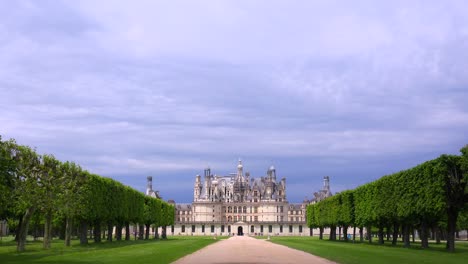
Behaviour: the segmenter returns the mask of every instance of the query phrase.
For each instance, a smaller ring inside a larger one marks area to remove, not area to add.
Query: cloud
[[[54,153],[59,159],[76,161],[91,171],[115,178],[141,189],[147,175],[157,175],[161,193],[166,197],[186,202],[190,200],[193,177],[209,165],[219,174],[227,174],[235,168],[237,158],[241,157],[254,176],[262,176],[272,163],[288,178],[291,201],[301,201],[306,194],[300,184],[306,182],[314,189],[320,188],[322,176],[329,175],[341,190],[411,166],[444,153],[454,153],[467,142],[468,107],[465,101],[468,96],[468,15],[464,1],[450,1],[446,3],[406,2],[376,3],[369,1],[346,3],[330,1],[299,1],[287,4],[273,1],[214,1],[165,3],[156,1],[142,1],[130,5],[125,1],[34,2],[20,1],[0,3],[0,135],[17,139],[19,143],[38,147],[39,153]]]

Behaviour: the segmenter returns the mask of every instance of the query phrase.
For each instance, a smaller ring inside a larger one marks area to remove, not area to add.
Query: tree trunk
[[[22,218],[21,225],[17,228],[19,228],[18,234],[19,233],[18,237],[17,246],[17,251],[21,252],[25,251],[25,247],[26,241],[29,225],[30,220],[36,208],[30,207],[28,208],[27,208]]]
[[[93,227],[93,232],[94,242],[96,243],[100,243],[101,241],[101,235],[102,237],[101,230],[101,225],[100,221],[96,221]]]
[[[378,244],[384,244],[384,229],[382,225],[380,225],[378,231]]]
[[[50,249],[51,245],[52,235],[52,213],[53,212],[49,211],[45,213],[44,235],[43,244],[43,248],[46,249]]]
[[[435,236],[436,244],[440,244],[441,242],[441,232],[440,227],[437,226],[435,229]]]
[[[107,225],[107,241],[112,242],[113,238],[113,223],[109,221]]]
[[[387,233],[386,234],[386,240],[389,241],[390,241],[391,233],[391,228],[392,227],[388,226],[386,228]]]
[[[138,238],[139,240],[143,240],[144,238],[144,226],[145,225],[141,224],[139,226]]]
[[[404,247],[410,247],[410,230],[409,230],[410,228],[408,224],[404,224],[406,225],[403,225],[403,237]]]
[[[313,229],[314,228],[310,227],[309,232],[309,236],[313,237],[311,236],[313,236]]]
[[[353,229],[353,244],[355,242],[356,234],[356,226],[354,226]]]
[[[15,232],[15,237],[14,241],[18,242],[19,240],[20,233],[19,231],[21,230],[19,230],[22,225],[23,219],[23,217],[19,217],[19,221],[17,230]]]
[[[130,240],[130,235],[131,237],[130,231],[130,227],[129,222],[126,222],[125,225],[125,231],[126,229],[125,234],[125,240]]]
[[[343,236],[345,241],[348,241],[348,226],[343,226]]]
[[[411,230],[412,239],[412,243],[415,243],[415,230],[414,226]]]
[[[398,223],[394,223],[393,227],[392,244],[393,246],[397,245],[398,236],[399,230],[399,225]]]
[[[150,229],[150,224],[145,224],[146,228],[145,233],[145,240],[148,240],[149,239]]]
[[[369,243],[372,243],[372,239],[371,226],[368,226],[367,229],[367,234]]]
[[[336,240],[336,226],[331,226],[330,229],[330,233],[329,240]]]
[[[455,240],[456,224],[458,216],[458,212],[457,211],[450,208],[449,209],[447,215],[448,216],[447,227],[447,240],[446,249],[451,252],[455,252]]]
[[[155,235],[154,239],[159,239],[159,229],[158,231],[159,227],[160,226],[155,226]]]
[[[72,226],[72,219],[68,216],[67,215],[65,222],[66,220],[65,229],[65,246],[69,247],[71,244]]]
[[[324,228],[323,227],[319,227],[319,239],[322,240],[323,238],[323,232]]]
[[[363,231],[363,227],[359,227],[360,242],[363,242],[364,240]]]
[[[161,230],[162,235],[162,239],[167,239],[167,231],[166,233],[167,229],[167,226],[162,226],[162,232]]]
[[[421,247],[423,248],[427,248],[429,247],[428,240],[428,230],[427,225],[425,221],[422,221],[421,224],[420,231]]]
[[[338,240],[341,240],[341,232],[342,228],[340,225],[338,228]],[[336,236],[335,239],[336,241]]]
[[[86,221],[85,220],[81,220],[80,223],[79,238],[80,236],[80,245],[84,245],[88,244],[88,226]]]
[[[123,228],[121,223],[119,221],[116,226],[116,239],[117,241],[121,241],[122,239],[122,228]]]

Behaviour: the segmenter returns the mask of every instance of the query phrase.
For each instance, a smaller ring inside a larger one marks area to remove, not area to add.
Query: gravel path
[[[231,264],[235,263],[250,264],[279,263],[277,264],[290,263],[335,263],[307,253],[270,242],[253,238],[246,236],[235,236],[228,239],[217,242],[178,260],[173,264],[196,264],[200,263],[221,264]]]

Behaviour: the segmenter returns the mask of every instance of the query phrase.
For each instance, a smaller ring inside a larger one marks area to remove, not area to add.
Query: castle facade
[[[203,177],[196,175],[194,184],[193,199],[192,204],[177,204],[173,201],[168,201],[176,204],[175,226],[168,228],[168,233],[175,235],[245,235],[310,235],[311,231],[306,224],[306,209],[307,205],[321,199],[331,196],[328,177],[324,177],[324,187],[319,196],[315,192],[313,200],[305,200],[301,203],[289,203],[287,197],[286,178],[279,179],[275,167],[271,166],[267,171],[265,176],[251,179],[250,172],[244,172],[244,167],[240,159],[235,173],[227,175],[213,175],[210,168],[205,169]],[[147,194],[154,195],[154,191],[148,189]],[[152,188],[150,181],[147,188]]]

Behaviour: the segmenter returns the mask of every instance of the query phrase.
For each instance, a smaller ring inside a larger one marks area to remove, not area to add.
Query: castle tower
[[[198,201],[200,198],[202,188],[201,177],[202,176],[198,175],[197,174],[194,186],[194,201]]]
[[[204,174],[204,181],[205,199],[210,199],[211,187],[211,171],[209,167],[205,169]]]
[[[146,195],[151,195],[152,191],[153,193],[152,182],[152,176],[148,176],[147,179],[147,184]]]
[[[323,190],[326,194],[328,196],[326,197],[331,196],[331,193],[329,181],[329,176],[324,176],[323,183]]]
[[[239,159],[239,163],[237,167],[237,175],[236,180],[242,182],[244,181],[243,172],[243,167],[241,159]]]

